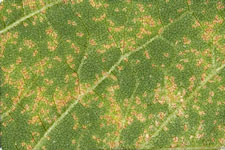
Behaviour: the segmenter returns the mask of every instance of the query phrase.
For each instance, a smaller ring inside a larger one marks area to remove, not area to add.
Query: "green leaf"
[[[101,0],[15,0],[6,0],[0,4],[0,62],[1,136],[1,143],[3,150],[65,150],[130,149],[206,149],[219,149],[225,145],[225,59],[225,0],[138,0],[105,1]]]

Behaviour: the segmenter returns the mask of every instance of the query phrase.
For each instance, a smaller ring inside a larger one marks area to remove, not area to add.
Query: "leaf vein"
[[[6,26],[2,31],[1,29],[0,34],[4,34],[2,33],[6,32],[11,29],[15,27],[27,19],[30,18],[35,15],[40,13],[45,10],[55,5],[60,3],[61,1],[62,3],[62,0],[58,0],[52,3],[48,4],[42,8],[27,15],[21,18],[8,26]]]
[[[99,79],[95,85],[87,89],[85,92],[78,96],[77,100],[68,107],[65,112],[61,114],[61,115],[47,130],[34,147],[33,150],[39,150],[41,145],[42,145],[47,138],[47,137],[56,126],[61,123],[61,122],[72,110],[77,103],[87,94],[92,91],[103,81],[109,76],[122,61],[126,58],[127,58],[136,52],[140,51],[141,50],[156,39],[158,39],[163,32],[159,33],[161,34],[156,35],[135,50],[127,53],[121,56],[120,58],[110,69],[101,79]],[[167,28],[174,23],[178,21],[187,15],[190,12],[185,12],[172,23],[167,24],[164,28],[165,29]]]

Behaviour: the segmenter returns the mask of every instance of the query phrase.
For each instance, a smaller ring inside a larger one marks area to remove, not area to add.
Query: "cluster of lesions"
[[[184,47],[189,46],[184,50],[179,52],[178,55],[180,58],[180,59],[179,63],[176,64],[176,68],[181,71],[182,71],[185,69],[185,65],[190,63],[194,63],[196,67],[201,68],[205,71],[206,71],[211,68],[212,64],[208,60],[213,58],[214,57],[213,50],[212,48],[208,47],[202,50],[201,50],[194,48],[191,47],[192,41],[191,39],[185,36],[182,38],[182,42],[184,46]],[[191,26],[194,28],[196,28],[201,26],[199,22],[196,20],[194,25]],[[202,39],[208,42],[210,42],[210,38],[209,36],[206,40],[205,35],[202,35]],[[178,41],[176,41],[175,46],[180,42]],[[193,59],[194,57],[194,61]]]
[[[6,93],[4,97],[7,99],[11,97],[11,101],[13,105],[12,106],[11,108],[5,107],[3,107],[3,110],[14,111],[17,105],[21,100],[21,99],[25,97],[28,97],[33,94],[32,93],[29,89],[31,85],[26,82],[28,81],[29,83],[32,75],[29,69],[30,68],[24,67],[18,72],[18,71],[15,64],[13,64],[9,66],[11,67],[5,68],[7,67],[1,67],[1,68],[4,73],[3,75],[5,80],[2,82],[1,86],[6,86],[4,85],[10,86],[16,89],[16,93],[12,98],[10,94]],[[16,79],[13,77],[16,72],[20,73],[16,76],[19,77]]]
[[[73,53],[74,54],[70,54],[66,55],[66,62],[69,66],[71,69],[76,70],[74,69],[78,66],[75,66],[74,61],[75,61],[74,56],[74,55],[78,55],[83,51],[79,45],[75,42],[74,42],[71,40],[67,39],[66,42],[67,43],[68,43]],[[62,58],[59,56],[56,56],[53,58],[59,62],[62,62]],[[79,37],[83,37],[84,35],[84,33],[80,32],[75,34]]]
[[[153,5],[151,4],[145,6],[142,4],[136,4],[137,6],[137,10],[139,11],[135,11],[135,15],[139,16],[135,18],[133,18],[132,22],[136,24],[140,25],[140,27],[138,33],[137,32],[136,36],[138,39],[142,39],[149,36],[153,34],[154,31],[158,31],[162,24],[160,18],[155,18],[150,14],[146,13],[146,10],[152,9]]]
[[[106,21],[108,25],[108,29],[107,29],[110,34],[109,37],[109,39],[113,40],[113,43],[111,45],[118,46],[123,53],[126,49],[127,50],[131,51],[135,49],[135,46],[136,42],[134,37],[131,37],[125,36],[130,34],[128,33],[134,31],[134,28],[130,27],[125,26],[127,25],[122,25],[118,26],[114,21],[108,18]],[[126,8],[125,10],[121,10],[123,11],[127,10]]]
[[[107,29],[110,34],[110,39],[115,38],[112,40],[117,40],[113,42],[118,42],[117,45],[121,50],[122,52],[128,50],[130,51],[135,50],[136,46],[136,40],[137,38],[142,39],[148,36],[150,36],[157,26],[161,24],[160,20],[154,18],[150,15],[145,15],[143,16],[142,12],[146,11],[145,10],[144,5],[140,4],[136,4],[139,9],[135,12],[136,16],[138,16],[129,21],[131,22],[136,26],[128,26],[127,23],[118,26],[111,18],[106,16],[108,15],[104,13],[98,17],[95,17],[92,19],[96,22],[100,22],[105,21],[108,27],[108,29]],[[116,13],[124,12],[126,13],[130,13],[128,12],[130,8],[125,7],[121,8],[116,7],[113,11]],[[136,38],[129,35],[133,35],[134,34],[132,33],[136,33]],[[103,6],[105,7],[108,8],[108,4],[107,6]],[[138,30],[136,29],[138,26]],[[148,6],[151,7],[151,6],[152,5]],[[128,4],[130,3],[129,1]],[[141,15],[140,14],[141,11]]]
[[[39,16],[35,15],[36,16],[31,17],[29,21],[31,22],[25,21],[21,24],[25,27],[25,28],[31,26],[35,26],[39,24],[37,23],[43,23],[45,20],[43,16],[44,15]]]
[[[64,108],[66,107],[68,103],[72,101],[77,99],[77,94],[74,94],[72,90],[72,92],[70,91],[65,90],[67,89],[62,89],[58,87],[56,87],[56,89],[53,95],[54,104],[57,109],[58,113],[61,114],[63,109]]]
[[[220,42],[225,38],[223,34],[219,34],[221,33],[217,31],[220,30],[221,27],[224,22],[224,20],[221,16],[217,15],[216,15],[212,21],[202,22],[200,22],[196,20],[195,24],[192,25],[193,28],[196,28],[201,26],[203,30],[203,35],[202,33],[201,37],[204,41],[208,43],[212,43],[217,49],[219,51],[224,54],[225,48],[224,42]]]
[[[21,5],[14,3],[11,4],[12,9],[9,9],[10,8],[6,9],[6,11],[8,15],[12,13],[12,10],[14,8],[17,10],[21,9],[23,7]],[[0,11],[2,11],[3,10],[5,6],[4,7],[3,3],[0,3]],[[7,18],[4,16],[3,17],[3,21],[6,21]]]
[[[145,6],[142,4],[136,4],[137,9],[138,10],[134,12],[137,17],[135,17],[132,19],[132,23],[133,23],[137,26],[135,27],[134,28],[138,28],[139,29],[135,29],[136,33],[136,40],[141,39],[145,39],[143,38],[149,37],[153,35],[158,34],[163,30],[162,22],[161,22],[160,18],[153,17],[148,11],[152,9],[153,5],[151,4]],[[133,31],[134,29],[132,27]]]
[[[172,137],[171,143],[170,146],[171,148],[182,147],[184,148],[189,146],[190,140],[191,140],[193,139],[188,136],[184,136],[182,135],[180,136],[176,136]],[[188,131],[188,128],[186,124],[184,126],[184,131]],[[200,140],[200,137],[203,135],[199,134],[198,135],[198,139],[196,140]]]
[[[194,66],[200,68],[201,68],[205,71],[209,70],[210,69],[212,65],[208,60],[209,57],[211,59],[213,56],[212,50],[209,48],[205,48],[205,49],[201,51],[197,49],[193,48],[189,48],[191,49],[185,49],[184,51],[180,51],[178,54],[179,58],[180,56],[180,61],[176,63],[176,68],[181,71],[185,70],[185,65],[188,65],[190,63],[194,63]],[[194,61],[193,59],[194,57]]]
[[[120,104],[116,98],[115,93],[119,88],[119,85],[117,84],[111,84],[113,85],[110,85],[106,88],[106,92],[102,93],[101,96],[94,93],[89,93],[94,96],[90,99],[90,94],[86,99],[82,99],[81,102],[81,103],[84,107],[88,107],[93,103],[97,104],[98,108],[101,109],[102,109],[103,114],[102,112],[100,116],[99,114],[100,124],[100,126],[99,126],[102,130],[107,129],[112,129],[108,131],[110,132],[105,133],[108,135],[106,137],[102,138],[95,135],[93,135],[92,139],[99,143],[100,142],[108,146],[106,147],[115,148],[118,144],[114,139],[119,136],[120,136],[120,131],[123,127],[122,122],[123,116],[122,109]],[[117,80],[115,76],[111,75],[109,78],[113,80]]]
[[[108,147],[113,148],[115,148],[117,144],[113,139],[114,139],[120,135],[119,131],[122,127],[122,112],[121,107],[117,101],[116,100],[114,96],[115,89],[118,89],[117,85],[112,85],[107,88],[107,91],[111,91],[108,93],[103,93],[100,97],[93,92],[89,93],[87,96],[82,98],[79,103],[84,107],[87,108],[92,106],[90,105],[94,103],[97,104],[98,108],[103,110],[101,114],[100,116],[99,114],[100,123],[99,127],[103,130],[108,129],[112,129],[106,133],[106,137],[98,137],[100,136],[94,134],[92,135],[92,139],[98,143],[102,143]],[[84,124],[79,124],[79,118],[75,115],[77,114],[72,114],[74,122],[73,129],[73,130],[77,131],[79,129],[85,130],[89,130],[89,128],[90,124],[88,122]],[[79,141],[79,139],[74,139],[71,142],[76,145]]]
[[[17,32],[8,32],[5,34],[1,34],[0,37],[1,41],[0,44],[0,59],[5,58],[4,53],[6,49],[7,44],[11,44],[16,45],[18,41],[17,42],[19,35],[19,33]]]
[[[50,27],[51,28],[46,29],[46,35],[48,36],[48,40],[47,43],[49,51],[55,51],[58,45],[58,41],[57,38],[58,40],[58,35],[57,34],[54,30],[54,29]]]
[[[108,20],[108,21],[110,25],[110,27],[108,29],[109,32],[111,33],[115,36],[116,35],[120,35],[129,34],[130,31],[131,33],[134,29],[131,27],[126,28],[126,26],[125,25],[119,26],[115,26],[115,25],[112,20]],[[123,52],[127,50],[131,51],[135,49],[136,42],[134,37],[124,37],[126,38],[121,38],[118,42],[118,47],[120,47],[120,50]],[[125,32],[127,33],[124,33]]]
[[[2,20],[5,24],[4,25],[8,24],[6,23],[11,21],[10,19],[12,18],[9,18],[17,13],[20,13],[21,9],[22,11],[23,6],[21,4],[17,4],[17,3],[10,2],[10,5],[8,5],[3,2],[1,2],[0,5],[0,11],[2,12],[1,15],[1,22]]]
[[[27,8],[32,11],[36,10],[41,7],[43,7],[47,4],[42,0],[38,1],[32,0],[23,0],[22,2],[22,6],[24,10],[25,9]]]
[[[225,140],[224,139],[224,138],[220,136],[219,135],[217,140],[216,137],[211,136],[210,139],[207,132],[208,125],[209,126],[213,126],[213,130],[216,132],[224,132],[224,129],[222,124],[220,124],[216,118],[219,114],[219,112],[215,110],[215,112],[213,112],[215,116],[215,118],[212,123],[208,123],[208,121],[206,121],[207,115],[207,110],[203,109],[202,105],[198,105],[196,102],[192,105],[191,109],[195,112],[196,112],[198,116],[195,116],[200,118],[200,121],[195,125],[197,126],[191,126],[191,124],[187,123],[186,123],[184,127],[186,127],[183,129],[191,134],[187,134],[186,139],[190,141],[196,141],[203,140],[206,138],[207,138],[212,142],[214,143],[217,142],[221,144],[223,144]],[[189,114],[184,114],[188,117],[186,118],[189,118]],[[197,99],[193,100],[196,101],[197,101]],[[209,103],[211,103],[210,101]],[[212,131],[211,133],[213,133]],[[218,131],[215,131],[216,130]]]
[[[158,83],[156,89],[154,91],[154,95],[153,104],[154,104],[158,103],[162,105],[167,104],[170,110],[173,110],[179,107],[179,105],[182,105],[184,101],[184,97],[186,94],[186,90],[182,89],[184,90],[179,89],[175,81],[175,78],[172,76],[165,76],[164,79],[164,85],[160,85],[162,84]],[[190,87],[191,89],[191,86]]]

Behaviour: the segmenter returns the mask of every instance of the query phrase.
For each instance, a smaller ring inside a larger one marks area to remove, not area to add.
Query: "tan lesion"
[[[101,16],[97,17],[93,17],[92,20],[96,22],[98,22],[102,21],[106,18],[106,14],[104,12]]]
[[[70,68],[74,69],[75,68],[75,64],[73,63],[74,59],[72,56],[73,55],[69,55],[67,56],[66,57],[66,61],[69,66],[70,66]]]

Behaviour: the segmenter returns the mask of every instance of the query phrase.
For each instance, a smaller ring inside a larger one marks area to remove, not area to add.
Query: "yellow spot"
[[[74,138],[72,141],[72,144],[76,144],[76,140]]]
[[[181,8],[176,11],[179,13],[180,13],[184,11],[184,10],[185,9]]]

